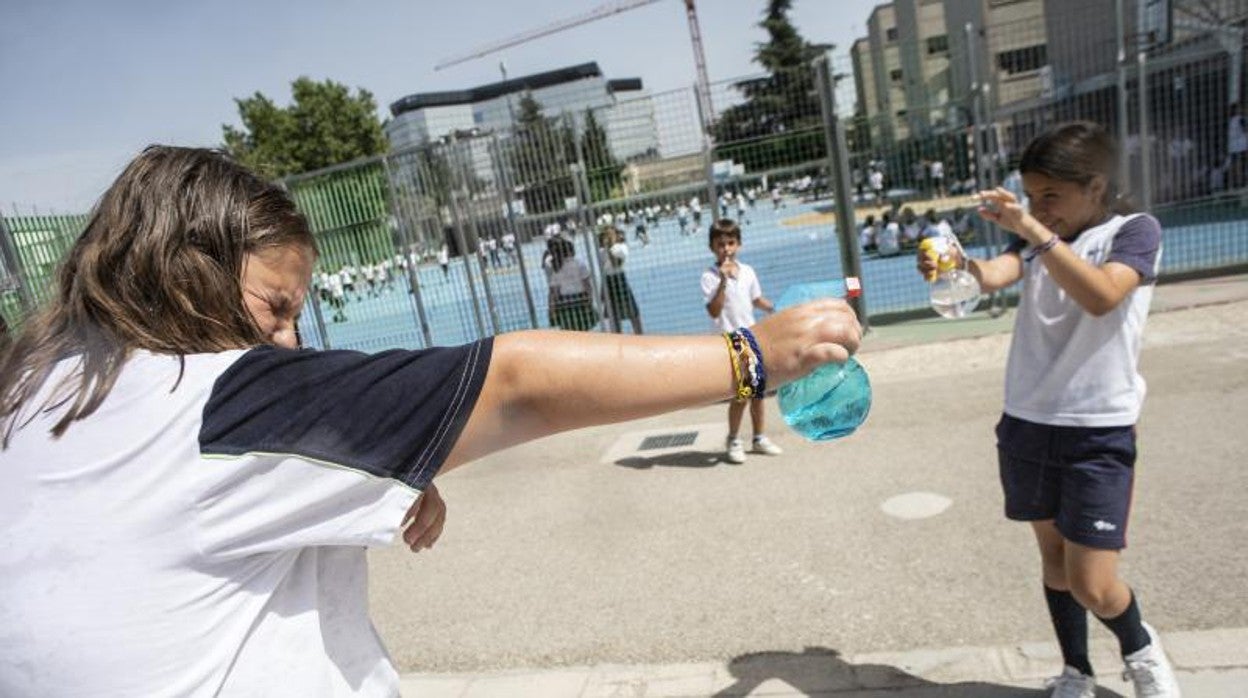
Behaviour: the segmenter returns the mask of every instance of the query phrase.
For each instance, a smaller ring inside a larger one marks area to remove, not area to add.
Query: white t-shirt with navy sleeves
[[[486,340],[463,347],[365,354],[347,351],[294,351],[269,347],[179,358],[137,351],[127,360],[112,390],[94,414],[73,423],[59,439],[48,434],[59,414],[34,411],[77,362],[63,361],[44,384],[44,392],[28,405],[8,448],[0,453],[0,696],[397,696],[398,675],[368,616],[366,548],[392,543],[410,506],[440,468],[469,418],[484,380],[493,343]]]
[[[1050,275],[1041,256],[1024,262],[1023,287],[1007,363],[1004,410],[1009,415],[1035,423],[1058,426],[1095,427],[1130,426],[1137,422],[1147,388],[1138,370],[1138,359],[1145,325],[1161,259],[1161,227],[1156,219],[1144,213],[1127,216],[1115,215],[1066,242],[1074,253],[1096,267],[1111,261],[1127,265],[1141,275],[1141,283],[1112,310],[1099,318],[1085,311]],[[1025,261],[1030,250],[1019,240],[1005,251],[1021,254]]]

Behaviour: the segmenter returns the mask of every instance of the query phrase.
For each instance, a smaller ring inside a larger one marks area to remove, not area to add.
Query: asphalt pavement
[[[964,321],[922,320],[872,329],[859,358],[871,376],[875,400],[867,424],[849,438],[822,444],[807,443],[781,424],[774,400],[768,402],[768,433],[787,450],[781,457],[753,456],[738,467],[721,460],[726,408],[717,405],[620,425],[581,430],[510,449],[438,478],[448,505],[448,526],[436,549],[413,555],[398,546],[371,554],[371,599],[374,621],[403,672],[406,696],[1035,696],[1061,665],[1041,593],[1038,556],[1027,527],[1003,519],[992,429],[1000,413],[1004,364],[1013,310],[996,319],[980,314]],[[1136,493],[1122,574],[1137,592],[1144,617],[1160,631],[1188,696],[1248,696],[1248,524],[1242,505],[1248,474],[1248,276],[1231,276],[1158,287],[1140,364],[1150,387],[1140,425]],[[1130,696],[1109,631],[1093,623],[1093,659],[1104,696]]]

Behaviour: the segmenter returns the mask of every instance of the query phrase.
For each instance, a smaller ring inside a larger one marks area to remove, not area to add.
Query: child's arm
[[[1012,285],[1021,279],[1023,275],[1023,265],[1021,257],[1016,252],[1007,252],[987,260],[967,258],[967,269],[979,282],[984,293],[990,293]]]
[[[1110,261],[1098,267],[1091,264],[1077,254],[1054,233],[1024,210],[1012,193],[1002,188],[980,193],[983,199],[994,204],[995,210],[985,207],[980,210],[985,218],[1017,233],[1035,248],[1049,248],[1039,256],[1051,276],[1088,314],[1102,316],[1114,310],[1124,298],[1139,286],[1141,279],[1140,273],[1126,264]]]
[[[718,318],[722,312],[725,300],[725,291],[727,283],[727,277],[721,275],[718,285],[713,295],[705,306],[709,316],[712,318]]]
[[[708,285],[706,276],[703,277],[703,292],[708,299],[705,307],[711,318],[718,318],[722,312],[726,298],[725,293],[729,277],[735,277],[737,268],[735,261],[728,260],[718,267],[718,281],[716,286]]]
[[[753,300],[753,306],[766,312],[771,313],[775,311],[774,304],[764,296],[760,295]]]

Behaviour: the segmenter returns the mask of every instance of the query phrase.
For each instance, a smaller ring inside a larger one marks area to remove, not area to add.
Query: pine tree
[[[519,100],[514,132],[508,147],[506,161],[511,171],[511,181],[521,192],[527,212],[539,213],[563,210],[565,199],[576,196],[570,165],[575,162],[574,144],[566,126],[558,124],[558,119],[544,116],[542,105],[528,92]]]
[[[611,152],[606,131],[597,119],[592,109],[586,109],[584,117],[581,139],[581,152],[586,167],[591,199],[598,200],[610,198],[616,194],[621,184],[622,165]]]
[[[820,121],[820,109],[812,61],[820,55],[825,47],[806,42],[788,18],[793,0],[770,0],[759,24],[769,35],[769,41],[757,44],[754,60],[769,73],[764,77],[740,81],[733,85],[745,96],[745,102],[725,110],[713,125],[713,134],[717,143],[727,145],[735,142],[774,138],[770,143],[751,143],[745,147],[720,149],[753,170],[822,157],[822,141],[818,134],[808,134],[801,138],[774,139],[787,134],[818,128]]]

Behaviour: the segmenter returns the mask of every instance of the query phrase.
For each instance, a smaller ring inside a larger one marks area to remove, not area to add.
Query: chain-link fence
[[[508,129],[457,131],[421,146],[283,181],[312,226],[321,252],[301,330],[308,345],[374,349],[452,344],[519,329],[555,326],[654,333],[710,331],[699,279],[712,262],[707,230],[718,216],[735,220],[744,233],[740,259],[756,268],[765,294],[775,300],[790,286],[858,274],[863,280],[865,307],[872,322],[927,309],[927,289],[907,252],[937,221],[946,220],[974,255],[992,255],[1006,237],[974,216],[971,193],[996,184],[1020,190],[1017,160],[1028,140],[1054,123],[1081,118],[1105,124],[1122,143],[1121,179],[1135,200],[1163,220],[1163,278],[1244,268],[1248,264],[1247,143],[1233,106],[1242,96],[1245,3],[1230,2],[1218,22],[1177,11],[1165,34],[1124,31],[1118,41],[1113,3],[1008,3],[962,25],[946,10],[944,34],[870,26],[880,37],[802,68],[712,84],[709,113],[701,113],[694,88],[618,99],[583,110],[548,110],[529,95],[514,95]],[[82,224],[82,217],[7,218],[3,313],[12,321],[44,295],[53,265]]]

